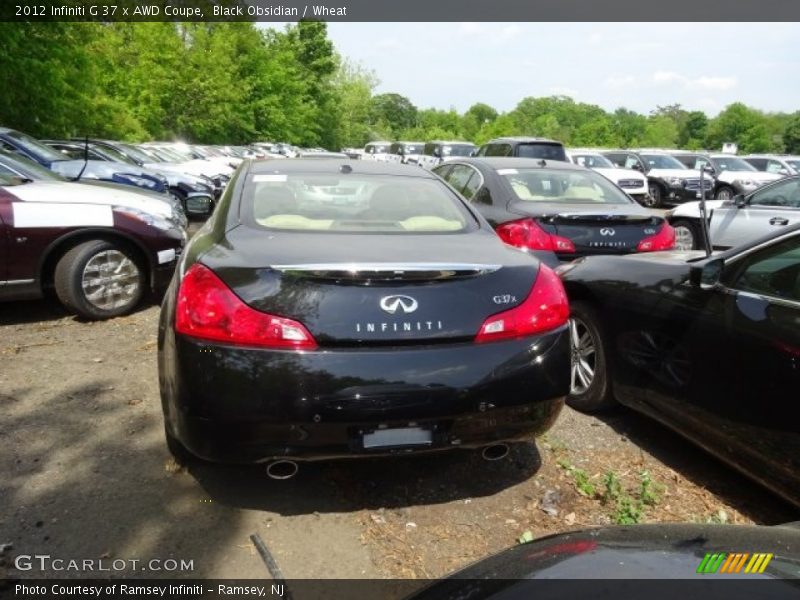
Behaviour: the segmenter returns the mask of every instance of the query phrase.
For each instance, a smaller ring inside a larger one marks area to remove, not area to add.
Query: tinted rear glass
[[[496,172],[505,178],[518,199],[526,202],[563,203],[629,204],[633,202],[611,182],[603,176],[591,171],[573,171],[538,169],[500,169]]]
[[[330,231],[376,233],[436,233],[465,231],[474,227],[475,221],[459,201],[441,181],[432,179],[356,174],[251,174],[244,188],[241,211],[252,224],[271,229],[314,232]]]
[[[525,143],[517,146],[516,156],[530,158],[536,158],[550,160],[568,161],[563,146],[555,144],[539,143]]]

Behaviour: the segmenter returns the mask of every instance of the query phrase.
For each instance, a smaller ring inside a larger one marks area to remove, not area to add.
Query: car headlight
[[[670,186],[679,186],[683,185],[684,181],[682,178],[678,177],[670,177],[666,179]]]
[[[170,220],[163,216],[143,211],[129,207],[115,207],[113,211],[124,214],[129,217],[161,230],[165,230],[178,229],[179,227]]]

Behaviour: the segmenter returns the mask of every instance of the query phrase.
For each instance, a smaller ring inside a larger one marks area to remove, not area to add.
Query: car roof
[[[250,161],[250,172],[256,174],[291,173],[342,174],[342,166],[349,166],[352,174],[387,175],[433,179],[439,179],[436,175],[420,167],[390,162],[379,162],[364,160],[355,160],[347,158],[336,159],[302,158],[291,158],[287,159],[266,159]]]
[[[508,142],[540,142],[563,145],[562,142],[548,138],[525,136],[504,136],[489,140],[487,143]]]
[[[426,143],[431,144],[439,144],[452,145],[457,144],[470,145],[474,146],[477,145],[472,142],[460,140],[433,140]]]
[[[482,164],[494,169],[535,168],[543,168],[573,171],[588,171],[590,170],[570,162],[532,158],[506,157],[466,157],[444,163],[443,166],[451,165],[459,162],[467,164]]]

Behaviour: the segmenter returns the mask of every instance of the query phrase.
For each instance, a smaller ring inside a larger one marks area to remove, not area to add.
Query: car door
[[[779,181],[755,191],[747,197],[744,204],[740,205],[733,201],[727,202],[713,211],[709,228],[712,246],[725,248],[739,245],[769,233],[776,233],[781,229],[800,222],[800,177]]]
[[[800,232],[783,237],[737,259],[729,260],[724,272],[722,281],[729,300],[726,318],[732,346],[737,349],[725,375],[734,383],[725,407],[726,414],[745,441],[742,460],[754,460],[753,469],[766,471],[764,477],[786,489],[797,489],[800,485]]]

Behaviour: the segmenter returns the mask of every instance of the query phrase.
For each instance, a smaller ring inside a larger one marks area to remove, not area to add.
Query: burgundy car
[[[103,319],[125,314],[136,306],[148,290],[155,292],[167,286],[186,240],[186,233],[172,207],[157,196],[62,181],[32,181],[0,171],[0,300],[15,300],[41,297],[48,290],[54,290],[59,299],[69,310],[87,319]]]

